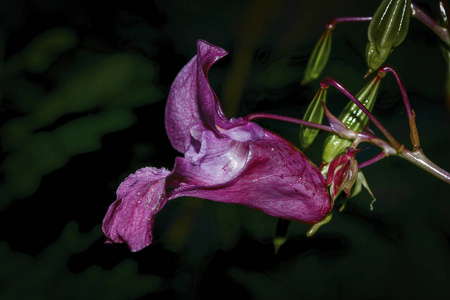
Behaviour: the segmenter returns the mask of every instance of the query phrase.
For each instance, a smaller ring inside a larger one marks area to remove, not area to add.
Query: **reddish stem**
[[[352,101],[367,115],[370,120],[383,134],[389,141],[396,150],[400,149],[401,145],[387,130],[375,117],[361,102],[350,92],[341,84],[333,78],[325,78],[321,83],[321,87],[325,88],[329,86],[333,86],[341,92]]]
[[[443,27],[438,24],[423,11],[421,10],[419,6],[413,3],[411,3],[412,15],[414,17],[420,21],[435,33],[443,42],[449,46],[450,46],[450,39],[449,34],[446,28]]]
[[[410,135],[411,141],[413,145],[413,149],[416,150],[420,149],[420,144],[418,132],[417,127],[415,121],[415,114],[410,105],[405,87],[398,73],[394,67],[390,66],[382,66],[378,71],[378,73],[391,73],[395,78],[400,89],[404,104],[407,114],[409,123],[410,131]]]
[[[367,22],[371,21],[372,17],[339,17],[332,20],[326,24],[326,28],[331,30],[334,29],[336,24],[346,22]]]
[[[387,73],[391,73],[395,78],[400,89],[405,107],[407,112],[408,119],[410,119],[411,118],[413,113],[412,112],[408,98],[404,85],[398,73],[394,67],[390,66],[383,66],[377,71],[380,72]]]
[[[420,21],[431,30],[445,43],[450,46],[450,38],[448,30],[440,25],[423,11],[417,4],[411,3],[411,15]],[[339,17],[334,19],[330,21],[326,24],[326,28],[332,30],[334,29],[336,24],[340,23],[349,22],[368,22],[372,20],[372,16],[368,17]]]
[[[380,153],[374,157],[368,160],[361,163],[360,162],[358,166],[360,169],[370,165],[381,160],[382,159],[386,157],[385,153],[383,152]]]
[[[315,128],[321,130],[333,133],[335,133],[335,131],[329,126],[315,123],[306,121],[303,120],[290,117],[271,114],[265,113],[253,113],[255,114],[251,114],[244,117],[245,120],[250,121],[257,119],[269,119],[283,121],[291,123],[303,125]]]

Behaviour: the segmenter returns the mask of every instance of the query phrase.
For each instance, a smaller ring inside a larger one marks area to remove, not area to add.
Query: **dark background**
[[[105,245],[100,225],[108,207],[115,199],[115,189],[127,175],[144,166],[171,168],[177,152],[171,148],[164,129],[164,105],[171,83],[180,69],[196,53],[196,40],[202,38],[231,52],[211,69],[210,80],[230,117],[255,112],[268,112],[300,118],[319,87],[319,80],[300,87],[307,60],[326,23],[336,16],[372,16],[379,2],[354,0],[332,1],[255,1],[161,1],[125,1],[121,2],[60,0],[0,0],[0,110],[1,136],[0,215],[0,299],[222,299],[236,297],[247,299],[442,299],[450,297],[450,190],[448,185],[396,156],[365,168],[364,173],[377,200],[370,212],[371,197],[364,191],[350,201],[342,214],[336,211],[332,221],[311,238],[305,238],[308,226],[291,223],[287,242],[275,256],[272,243],[277,219],[243,207],[195,199],[177,199],[167,204],[157,218],[154,229],[155,242],[140,252],[131,253],[125,245]],[[446,108],[444,88],[447,68],[436,37],[413,18],[408,36],[386,61],[397,68],[405,83],[417,120],[423,148],[430,159],[449,171],[449,112]],[[339,24],[334,33],[331,60],[322,76],[333,76],[356,94],[367,81],[362,78],[367,69],[364,57],[367,23]],[[408,126],[398,87],[392,77],[387,76],[382,83],[374,113],[393,135],[410,148]],[[259,123],[298,144],[296,125],[266,121]],[[338,92],[329,90],[329,106],[337,115],[347,101]],[[434,18],[438,15],[437,0],[416,2]],[[321,133],[317,145],[308,153],[316,163],[320,163]],[[376,154],[377,150],[365,145],[358,158],[362,161]]]

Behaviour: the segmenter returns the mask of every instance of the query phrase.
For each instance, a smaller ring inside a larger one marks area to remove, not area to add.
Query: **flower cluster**
[[[185,196],[243,205],[283,219],[296,221],[313,225],[306,235],[311,236],[322,225],[330,221],[332,208],[337,197],[344,191],[349,199],[357,194],[363,185],[376,201],[360,169],[389,156],[395,155],[408,161],[450,184],[450,173],[439,167],[424,155],[420,145],[414,112],[411,108],[405,88],[397,71],[391,66],[381,66],[395,47],[402,43],[408,31],[410,17],[416,18],[426,25],[442,40],[444,55],[448,63],[450,40],[448,32],[448,8],[441,7],[441,21],[438,25],[416,5],[409,0],[383,0],[373,17],[347,17],[337,18],[329,22],[308,63],[302,84],[306,84],[318,78],[325,67],[330,56],[332,32],[337,24],[343,22],[370,22],[366,58],[369,69],[365,77],[377,69],[377,75],[355,96],[334,78],[324,78],[320,84],[320,89],[308,107],[302,120],[265,113],[255,113],[242,118],[227,118],[223,112],[218,99],[208,81],[209,68],[227,53],[224,49],[200,40],[197,44],[197,54],[178,74],[169,93],[165,114],[166,131],[173,147],[185,156],[176,158],[173,169],[146,167],[127,177],[117,190],[117,199],[109,208],[103,222],[103,230],[107,238],[107,243],[127,243],[131,251],[137,251],[151,244],[153,224],[157,214],[169,200]],[[388,72],[394,76],[400,89],[409,123],[412,151],[397,141],[372,113],[381,80]],[[266,118],[300,124],[299,138],[302,149],[308,148],[314,141],[320,130],[332,133],[324,141],[321,171],[301,152],[288,141],[251,121],[259,118]],[[351,100],[337,118],[325,107],[328,87],[334,87]],[[360,163],[355,158],[360,143],[368,143],[380,148],[381,152],[367,161]],[[368,128],[369,123],[374,125],[385,138],[381,138]],[[321,124],[324,114],[330,126]],[[286,240],[282,237],[274,246],[278,247]]]

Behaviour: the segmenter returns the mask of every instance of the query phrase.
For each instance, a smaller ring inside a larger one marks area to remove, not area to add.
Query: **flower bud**
[[[339,120],[352,130],[358,132],[360,132],[367,126],[369,119],[367,115],[362,112],[356,104],[350,101],[339,116]],[[325,139],[322,157],[323,161],[329,163],[338,155],[343,152],[346,148],[350,146],[352,142],[350,140],[342,138],[336,134],[332,134]],[[355,97],[370,111],[372,111],[376,98],[381,78],[380,75],[376,75]]]
[[[409,27],[409,21],[411,14],[411,0],[383,0],[382,2],[376,11],[369,25],[368,34],[369,41],[366,50],[366,58],[369,69],[369,73],[379,68],[384,62],[392,51],[394,47],[398,46],[405,38]]]
[[[347,153],[337,156],[330,164],[328,170],[327,178],[325,184],[330,187],[330,195],[333,203],[336,198],[342,191],[346,192],[347,196],[350,196],[351,189],[353,186],[358,176],[358,164],[354,156],[355,151],[348,151]]]
[[[304,77],[301,84],[305,84],[310,82],[318,78],[325,67],[328,61],[331,49],[332,33],[332,29],[327,28],[320,38],[314,49],[312,54],[307,64],[305,72]]]
[[[323,118],[324,110],[322,102],[326,103],[327,88],[320,88],[313,99],[310,103],[303,117],[303,120],[315,123],[321,124]],[[301,124],[299,133],[300,141],[301,148],[304,149],[308,148],[314,141],[319,131],[319,129],[309,127]]]

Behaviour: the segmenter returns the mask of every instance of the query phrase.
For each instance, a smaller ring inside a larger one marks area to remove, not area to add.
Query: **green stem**
[[[413,151],[410,151],[404,148],[403,148],[398,151],[397,156],[401,157],[406,160],[412,163],[445,182],[450,184],[450,173],[443,169],[438,166],[430,160],[425,156],[421,149]]]

